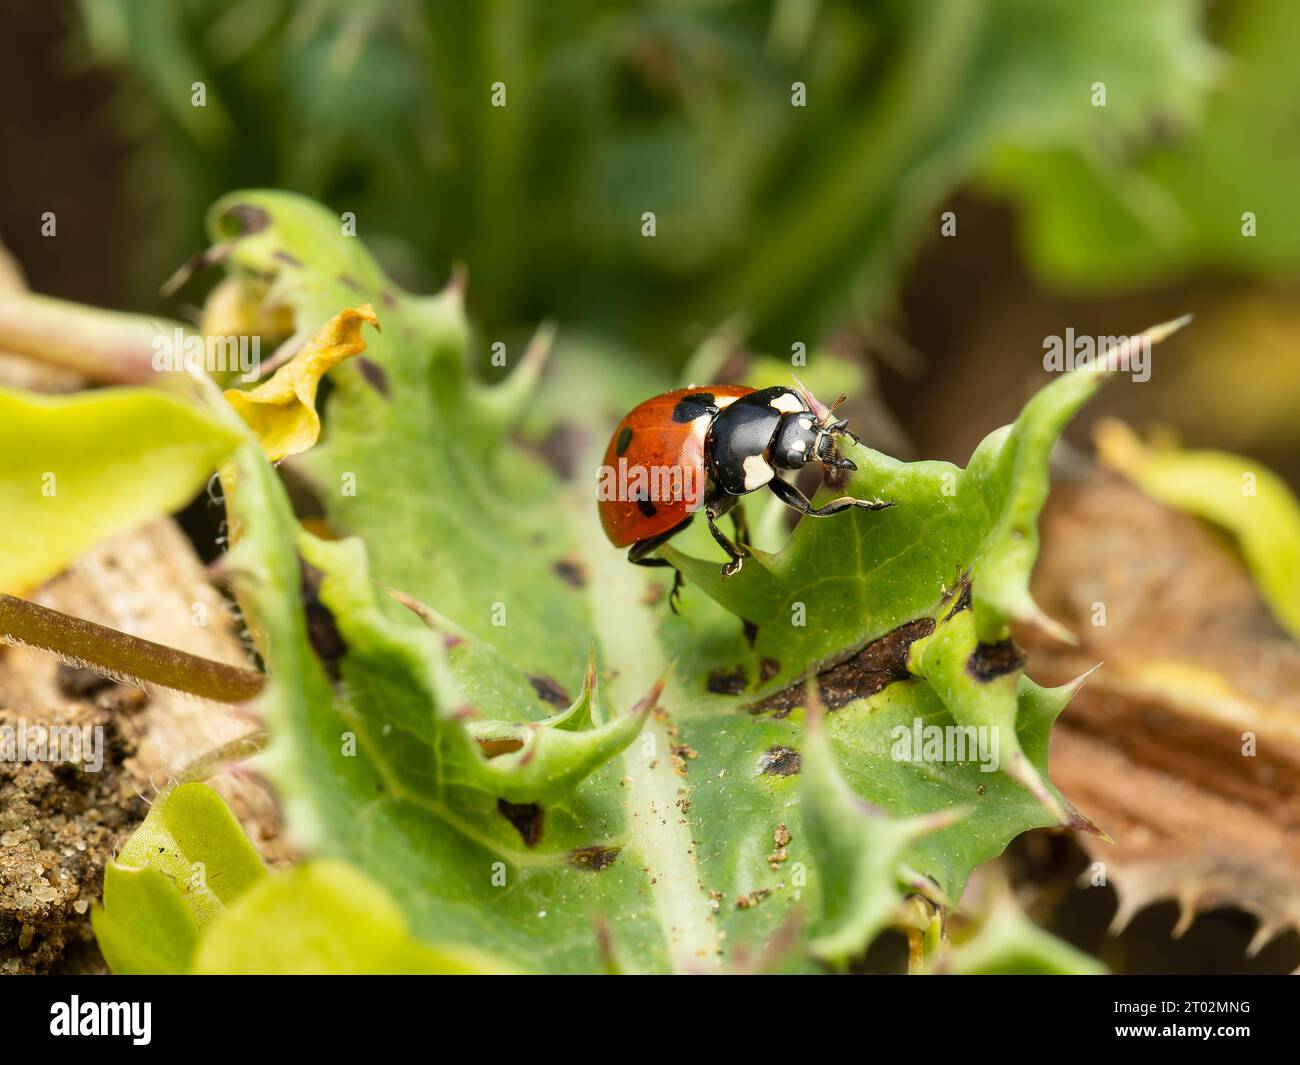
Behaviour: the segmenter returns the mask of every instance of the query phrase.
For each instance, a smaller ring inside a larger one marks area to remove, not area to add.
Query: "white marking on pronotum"
[[[794,413],[805,409],[803,404],[797,396],[789,392],[785,392],[778,395],[770,401],[770,406],[776,410],[785,413]]]
[[[743,464],[744,474],[744,486],[747,491],[754,490],[768,483],[774,475],[772,468],[762,456],[750,456],[745,459]]]

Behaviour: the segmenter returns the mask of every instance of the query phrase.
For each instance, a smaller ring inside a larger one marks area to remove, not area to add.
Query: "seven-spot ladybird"
[[[732,510],[740,497],[765,486],[791,508],[809,516],[826,516],[857,507],[878,511],[893,503],[842,496],[817,509],[778,471],[795,471],[814,459],[825,468],[852,470],[857,466],[837,453],[835,438],[840,435],[858,441],[847,425],[808,393],[777,386],[758,390],[743,386],[722,385],[674,390],[645,401],[624,417],[612,435],[600,473],[599,512],[606,535],[616,547],[629,546],[628,561],[647,566],[672,566],[668,560],[648,557],[687,525],[702,507],[711,533],[730,560],[721,570],[724,579],[740,571],[747,539],[741,510]],[[731,511],[740,547],[732,543],[717,526],[716,519]]]

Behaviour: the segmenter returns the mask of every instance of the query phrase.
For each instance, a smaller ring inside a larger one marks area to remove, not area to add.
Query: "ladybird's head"
[[[773,439],[770,455],[772,466],[787,470],[798,470],[811,460],[815,460],[825,467],[847,470],[856,470],[855,464],[839,455],[836,448],[835,437],[842,434],[857,440],[847,429],[847,419],[823,424],[813,413],[802,411],[783,415]]]

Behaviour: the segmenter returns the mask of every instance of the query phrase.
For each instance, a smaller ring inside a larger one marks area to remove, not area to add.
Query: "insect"
[[[728,578],[741,570],[748,538],[738,498],[765,487],[798,513],[821,518],[855,508],[880,511],[893,503],[842,496],[816,509],[797,487],[782,478],[781,471],[797,471],[813,460],[825,469],[856,470],[855,464],[837,453],[836,437],[859,440],[834,413],[844,396],[828,409],[806,392],[778,386],[757,390],[736,384],[673,390],[645,401],[625,416],[613,433],[605,455],[598,494],[600,515],[607,537],[616,547],[630,546],[628,561],[644,566],[671,567],[670,561],[651,556],[703,510],[711,534],[728,556],[720,575]],[[739,543],[734,543],[718,528],[717,519],[731,512]],[[675,596],[682,578],[679,572],[673,590]]]

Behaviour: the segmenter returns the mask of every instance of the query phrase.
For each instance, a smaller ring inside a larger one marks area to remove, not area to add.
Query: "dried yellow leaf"
[[[362,324],[378,327],[378,320],[371,304],[362,307],[343,310],[323,326],[307,345],[269,379],[250,391],[227,390],[225,396],[244,421],[256,434],[271,462],[306,451],[316,443],[320,432],[320,418],[314,406],[320,379],[338,363],[365,350],[365,342],[361,335]]]

